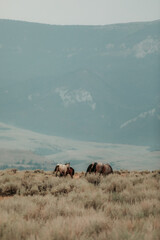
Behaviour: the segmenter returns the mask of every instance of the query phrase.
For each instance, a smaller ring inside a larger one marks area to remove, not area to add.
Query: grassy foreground
[[[95,239],[102,240],[124,239],[141,240],[160,240],[160,171],[147,172],[138,172],[118,171],[106,177],[101,177],[93,175],[89,175],[85,178],[83,173],[77,173],[73,180],[69,177],[63,178],[55,177],[52,172],[45,172],[40,170],[19,172],[15,170],[0,171],[0,240],[18,240],[22,239],[33,240],[64,240],[87,239],[91,240]]]

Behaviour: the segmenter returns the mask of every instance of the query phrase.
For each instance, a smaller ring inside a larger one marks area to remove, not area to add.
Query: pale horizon
[[[56,24],[48,23],[40,22],[25,20],[14,19],[4,18],[0,18],[0,20],[5,20],[12,21],[23,22],[30,23],[41,24],[55,26],[53,25],[58,26],[105,26],[112,25],[125,24],[136,23],[140,23],[151,22],[160,21],[160,17],[159,19],[144,21],[137,21],[129,22],[131,21],[127,22],[118,22],[106,24],[89,24],[91,25],[87,24]]]
[[[129,0],[119,0],[118,2],[115,0],[70,0],[66,1],[62,0],[45,0],[47,1],[39,0],[22,0],[0,0],[0,19],[12,20],[46,24],[53,25],[108,25],[122,23],[140,22],[144,22],[155,21],[160,19],[160,0]]]

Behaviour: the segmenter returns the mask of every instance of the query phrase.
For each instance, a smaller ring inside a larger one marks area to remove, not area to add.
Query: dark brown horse
[[[95,163],[90,164],[88,167],[85,175],[87,175],[88,171],[90,173],[94,172],[95,174],[98,173],[103,175],[107,175],[111,173],[113,173],[113,171],[112,167],[108,164],[106,164],[94,162]]]
[[[73,168],[71,167],[70,166],[67,170],[66,175],[68,174],[72,177],[70,178],[73,178],[74,172],[75,172]]]

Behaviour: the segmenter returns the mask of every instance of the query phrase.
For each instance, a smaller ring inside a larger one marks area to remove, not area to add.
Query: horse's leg
[[[105,166],[103,165],[101,170],[100,173],[100,174],[104,175],[105,170]]]

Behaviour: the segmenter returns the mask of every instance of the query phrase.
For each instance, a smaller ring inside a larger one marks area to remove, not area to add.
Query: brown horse
[[[113,171],[112,167],[108,164],[106,164],[94,162],[95,163],[90,164],[88,167],[85,175],[87,175],[88,171],[90,173],[94,172],[95,174],[98,173],[103,175],[107,175],[111,173],[113,173]]]
[[[73,178],[74,172],[75,172],[73,168],[71,167],[70,166],[67,170],[66,176],[68,173],[71,177],[72,178]]]

